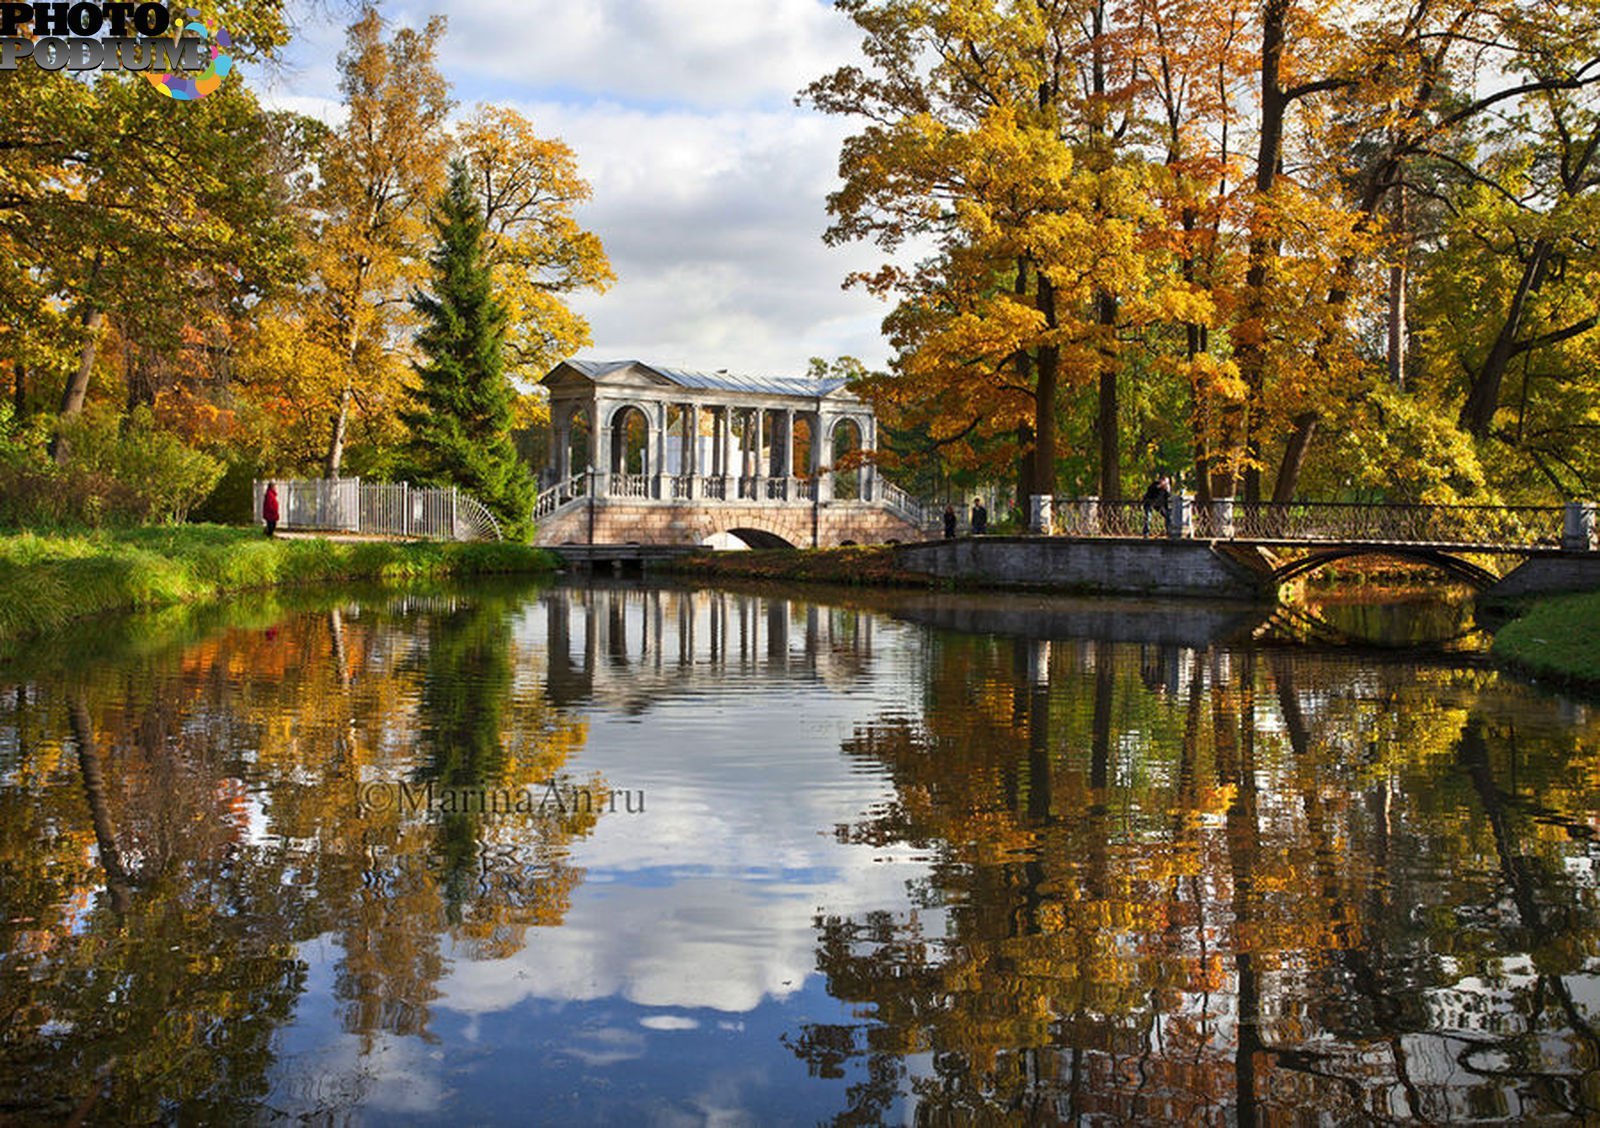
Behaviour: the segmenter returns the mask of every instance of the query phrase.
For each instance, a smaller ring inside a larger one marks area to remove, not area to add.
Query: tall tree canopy
[[[1600,14],[1589,0],[1497,4],[1436,0],[1386,10],[1340,0],[1205,4],[1148,0],[839,0],[838,8],[862,29],[864,64],[841,67],[803,92],[815,107],[865,123],[843,146],[828,241],[873,240],[895,257],[853,279],[898,302],[884,326],[896,350],[892,373],[865,382],[895,434],[915,436],[914,456],[991,469],[1017,455],[1021,492],[1121,492],[1123,460],[1186,461],[1200,497],[1278,498],[1375,488],[1391,497],[1446,499],[1483,490],[1525,496],[1532,462],[1544,489],[1569,489],[1600,464],[1562,456],[1600,387],[1577,359],[1596,346],[1587,265],[1600,67]],[[1380,466],[1357,452],[1351,436],[1387,437]],[[918,264],[896,253],[932,247]],[[1499,423],[1515,405],[1517,426]]]

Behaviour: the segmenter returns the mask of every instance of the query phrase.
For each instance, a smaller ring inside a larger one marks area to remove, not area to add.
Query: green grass
[[[82,533],[40,534],[26,533],[0,537],[0,638],[20,638],[49,631],[82,617],[107,611],[166,606],[246,589],[361,579],[391,581],[469,574],[550,572],[556,564],[549,554],[529,546],[509,543],[343,542],[305,538],[266,538],[259,530],[212,525],[186,525]]]
[[[1600,592],[1552,597],[1535,601],[1524,614],[1496,632],[1492,648],[1494,656],[1529,672],[1571,682],[1600,685]]]

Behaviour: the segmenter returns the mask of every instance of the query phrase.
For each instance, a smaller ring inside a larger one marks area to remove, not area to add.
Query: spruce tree
[[[421,385],[410,392],[414,407],[400,414],[410,430],[410,456],[419,481],[435,485],[456,485],[491,509],[508,539],[524,539],[529,531],[536,486],[511,441],[513,391],[503,366],[506,312],[495,298],[485,251],[485,224],[463,162],[452,163],[448,185],[437,204],[432,222],[438,239],[429,260],[432,276],[431,293],[415,293],[410,302],[423,320],[415,340],[424,359],[415,365]]]

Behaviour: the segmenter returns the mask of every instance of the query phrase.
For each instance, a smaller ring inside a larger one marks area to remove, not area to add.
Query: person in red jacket
[[[275,535],[275,529],[279,519],[279,503],[275,483],[269,483],[266,489],[262,504],[262,517],[264,521],[266,534],[269,538]]]

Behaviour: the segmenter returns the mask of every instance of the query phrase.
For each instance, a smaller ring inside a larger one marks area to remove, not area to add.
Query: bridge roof
[[[606,378],[631,371],[655,376],[663,382],[688,389],[709,390],[815,398],[827,396],[845,388],[847,380],[837,377],[815,378],[806,376],[757,375],[737,374],[722,370],[711,372],[658,365],[636,360],[602,361],[574,359],[564,362],[543,379],[549,384],[564,367],[598,383],[610,382]]]

